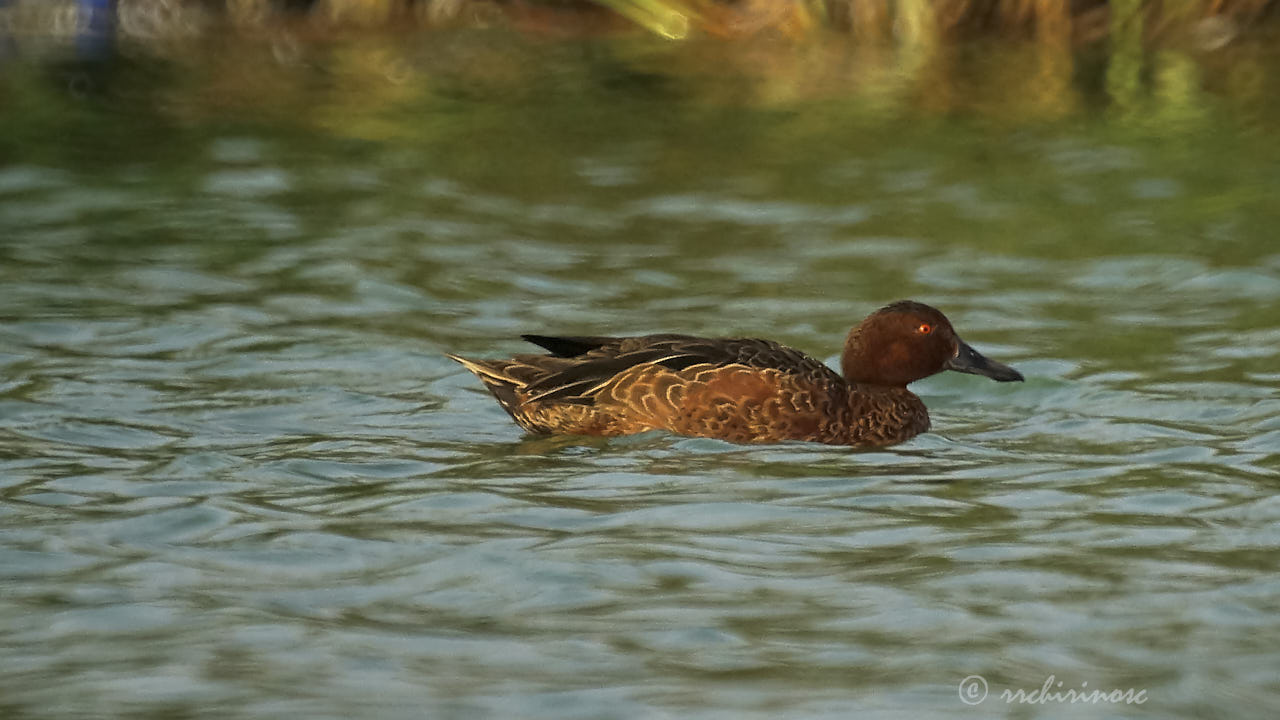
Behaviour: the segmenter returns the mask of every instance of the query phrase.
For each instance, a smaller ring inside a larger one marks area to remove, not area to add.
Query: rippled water
[[[202,108],[206,78],[151,60],[117,68],[92,97],[62,96],[62,72],[31,62],[2,69],[11,92],[34,104],[9,120],[0,196],[0,712],[5,717],[517,717],[521,718],[975,716],[1270,717],[1280,705],[1280,391],[1279,143],[1210,98],[1198,124],[1173,128],[1125,125],[1100,106],[1057,121],[872,113],[828,100],[781,107],[707,100],[675,79],[623,78],[600,57],[544,48],[553,90],[535,99],[478,91],[357,111],[341,129],[291,120],[288,98],[262,112]],[[936,430],[899,447],[866,453],[804,444],[746,447],[656,433],[622,439],[526,438],[445,350],[492,357],[520,350],[519,332],[621,333],[662,331],[774,337],[833,362],[847,328],[875,307],[905,296],[941,306],[973,345],[1020,368],[1029,380],[1015,387],[951,373],[918,383]],[[1146,690],[1142,705],[1006,704],[1000,691],[1039,688],[1052,676],[1066,688]],[[980,674],[992,692],[977,710],[962,703],[957,686]],[[338,72],[318,104],[358,93]],[[154,97],[154,84],[183,87],[176,98]]]

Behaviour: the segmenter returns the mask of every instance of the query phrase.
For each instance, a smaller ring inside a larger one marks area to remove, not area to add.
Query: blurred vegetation
[[[929,42],[996,35],[1029,38],[1048,44],[1085,43],[1137,33],[1146,40],[1179,38],[1209,49],[1217,48],[1274,17],[1280,0],[0,0],[0,30],[15,35],[67,36],[81,31],[92,8],[113,7],[118,17],[118,30],[126,36],[159,40],[180,38],[224,22],[243,30],[266,30],[284,24],[310,29],[474,27],[509,26],[529,32],[562,35],[642,30],[673,39],[702,35],[737,38],[767,34],[799,38],[830,32],[851,35],[863,41]]]
[[[211,121],[273,123],[353,137],[407,140],[428,133],[479,135],[490,111],[489,133],[498,136],[511,121],[510,104],[535,105],[555,94],[606,93],[619,108],[643,98],[688,112],[701,108],[805,109],[786,123],[797,137],[828,132],[833,123],[885,122],[957,113],[995,123],[1069,120],[1104,112],[1120,126],[1153,129],[1164,135],[1214,124],[1207,115],[1225,108],[1241,127],[1280,127],[1280,54],[1270,20],[1280,0],[743,0],[8,0],[0,0],[0,58],[70,57],[74,70],[59,70],[56,63],[0,62],[0,102],[23,113],[0,113],[0,154],[39,139],[31,147],[56,148],[59,133],[105,133],[96,108],[81,101],[97,91],[159,109],[145,120],[187,127]],[[465,123],[452,121],[449,108],[476,98]],[[107,34],[107,49],[84,40]]]

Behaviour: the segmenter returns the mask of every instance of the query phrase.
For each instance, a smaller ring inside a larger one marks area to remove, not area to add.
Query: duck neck
[[[905,386],[912,378],[905,373],[911,361],[910,354],[902,344],[891,337],[886,337],[874,327],[861,325],[852,329],[847,337],[841,360],[842,375],[849,384],[871,384],[879,386]]]
[[[847,383],[854,384],[866,381],[864,369],[870,367],[869,358],[865,356],[864,347],[862,340],[862,326],[856,326],[850,330],[846,339],[841,358],[841,366],[842,374]]]

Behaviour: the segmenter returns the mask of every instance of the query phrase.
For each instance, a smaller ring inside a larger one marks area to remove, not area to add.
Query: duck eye
[[[922,323],[917,327],[917,331],[921,334],[930,334],[934,329],[932,325],[927,323]]]

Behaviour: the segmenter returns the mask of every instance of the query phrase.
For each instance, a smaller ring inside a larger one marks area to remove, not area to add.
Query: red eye
[[[927,323],[923,323],[917,327],[917,331],[921,334],[929,334],[934,330],[933,326]]]

